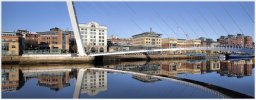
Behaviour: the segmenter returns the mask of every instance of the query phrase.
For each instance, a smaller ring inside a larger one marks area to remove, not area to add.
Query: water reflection
[[[235,77],[240,78],[244,76],[251,76],[252,74],[252,70],[254,66],[253,63],[255,61],[251,60],[240,60],[236,61],[224,61],[220,62],[221,67],[220,68],[219,72],[222,77],[224,75],[230,77]]]
[[[78,90],[78,95],[87,95],[91,97],[98,97],[102,93],[106,93],[111,92],[111,89],[118,86],[112,86],[108,91],[108,85],[116,84],[111,81],[108,81],[109,79],[108,75],[113,72],[102,71],[98,70],[86,70],[82,73],[82,77],[79,81],[79,71],[82,69],[86,69],[91,68],[95,65],[82,65],[78,66],[70,65],[46,66],[24,66],[12,65],[8,66],[2,66],[2,89],[3,97],[11,98],[14,97],[25,97],[17,94],[22,94],[21,90],[28,90],[29,92],[33,92],[26,83],[34,81],[39,92],[41,88],[47,88],[49,89],[44,91],[55,91],[56,93],[60,93],[64,91],[68,92],[70,95],[65,95],[61,94],[60,96],[52,95],[54,97],[59,97],[66,96],[69,98],[73,98],[76,91],[77,83],[81,85]],[[227,61],[213,60],[206,61],[208,60],[199,61],[191,60],[190,61],[184,60],[160,61],[153,61],[149,62],[145,61],[135,62],[123,62],[107,64],[103,66],[96,66],[102,68],[136,72],[145,74],[150,75],[155,75],[171,77],[180,77],[180,75],[184,75],[190,74],[195,75],[199,74],[201,75],[214,72],[220,76],[228,78],[235,78],[236,82],[232,81],[232,83],[226,81],[220,84],[236,84],[240,87],[245,87],[249,92],[240,92],[248,95],[253,96],[254,92],[253,88],[255,87],[248,84],[249,88],[239,83],[247,83],[254,84],[254,78],[253,73],[254,65],[254,59],[248,59],[246,60],[231,60]],[[162,81],[158,78],[142,75],[134,75],[129,76],[134,80],[144,83],[152,82],[157,84]],[[213,84],[219,86],[226,88],[227,87],[217,84]],[[231,90],[236,90],[237,87],[232,87]],[[204,80],[203,78],[199,77],[199,81]],[[248,79],[246,76],[253,76]],[[72,83],[72,79],[77,80]],[[207,81],[203,81],[207,83],[212,83]],[[218,79],[219,77],[215,77],[213,78]],[[245,79],[247,80],[237,80],[240,79]],[[28,95],[27,98],[28,98],[32,95]],[[212,76],[206,76],[212,78]],[[13,91],[19,91],[17,92],[11,92]],[[49,98],[53,98],[50,95]],[[148,97],[146,96],[140,96],[143,97]],[[47,92],[42,93],[47,94]]]
[[[246,60],[239,60],[221,61],[217,60],[203,61],[189,61],[185,60],[169,61],[161,61],[143,62],[139,62],[129,63],[131,62],[117,64],[113,65],[108,65],[102,66],[100,67],[106,68],[120,70],[137,72],[147,74],[161,75],[165,76],[174,77],[178,74],[202,74],[212,72],[216,72],[222,76],[234,77],[241,78],[245,76],[251,76],[252,74],[252,70],[254,66],[254,62],[253,59],[248,59]]]
[[[18,67],[9,67],[11,68],[2,69],[2,92],[11,91],[15,91],[20,89],[24,84],[24,78],[21,71]]]
[[[105,71],[95,71],[91,70],[89,71],[85,71],[84,73],[81,89],[81,93],[85,93],[91,96],[97,95],[98,93],[102,91],[106,91],[107,89],[107,72]]]

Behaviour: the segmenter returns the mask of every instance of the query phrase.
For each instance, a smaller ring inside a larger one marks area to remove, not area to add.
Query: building
[[[16,32],[18,36],[22,36],[25,40],[26,36],[26,34],[32,33],[27,30],[22,30],[18,29]]]
[[[82,40],[82,45],[83,43],[86,52],[106,52],[107,50],[107,27],[105,26],[103,26],[96,22],[90,22],[86,24],[79,24],[81,40]]]
[[[108,37],[107,42],[107,50],[108,52],[123,51],[129,51],[132,46],[132,39],[114,37],[115,36],[110,36],[112,37]]]
[[[102,91],[106,91],[107,89],[107,72],[105,71],[95,71],[89,70],[91,71],[86,71],[84,74],[83,81],[81,85],[81,93],[85,93],[91,96],[97,95],[98,93]]]
[[[220,45],[225,46],[241,47],[252,48],[253,46],[252,36],[246,36],[243,34],[236,34],[238,35],[234,35],[222,36],[221,37],[217,39],[217,41]]]
[[[197,47],[201,45],[201,40],[194,40],[190,39],[192,40],[180,39],[169,38],[165,38],[161,40],[163,41],[162,42],[161,47],[164,48],[180,48],[193,47]]]
[[[38,32],[39,36],[40,35],[38,39],[39,49],[43,49],[51,51],[49,52],[51,53],[64,53],[68,52],[69,48],[69,40],[70,36],[68,32],[64,31],[63,31],[60,29],[56,27],[55,28],[51,28],[50,31],[42,32]]]
[[[244,39],[244,47],[249,48],[253,48],[254,47],[253,44],[252,37],[250,36],[245,36]]]
[[[74,33],[73,31],[67,31],[65,32],[70,33],[69,44],[69,52],[72,53],[77,53],[77,47],[75,38]]]
[[[143,32],[145,33],[137,34],[132,36],[132,42],[133,46],[149,47],[156,48],[160,48],[161,46],[162,41],[161,39],[161,35],[163,35],[152,31],[152,28],[150,28],[150,32]]]
[[[25,50],[35,50],[39,49],[38,40],[39,36],[40,35],[35,32],[31,32],[23,35],[25,35]]]
[[[131,46],[132,44],[132,39],[128,38],[119,38],[116,36],[110,36],[112,37],[108,37],[107,41],[111,42],[113,46],[114,45],[126,45]]]
[[[23,51],[24,44],[23,39],[24,41],[23,37],[19,36],[18,36],[16,32],[3,32],[2,35],[2,56],[17,56],[22,55]]]
[[[201,40],[201,46],[204,47],[209,47],[213,44],[211,43],[215,43],[216,42],[212,39],[203,37],[199,37],[201,38],[198,38],[198,40]]]

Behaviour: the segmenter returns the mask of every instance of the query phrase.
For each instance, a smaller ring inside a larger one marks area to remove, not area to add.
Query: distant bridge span
[[[98,56],[113,55],[124,54],[139,53],[155,52],[164,51],[175,51],[190,50],[205,50],[218,51],[233,52],[239,52],[251,54],[254,54],[254,49],[250,48],[239,48],[223,47],[192,47],[188,48],[175,48],[159,49],[146,50],[142,50],[126,51],[110,52],[94,53],[93,53],[87,56]]]

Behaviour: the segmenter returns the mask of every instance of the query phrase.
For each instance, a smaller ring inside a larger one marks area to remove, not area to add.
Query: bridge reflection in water
[[[180,78],[175,75],[187,73],[194,74],[203,74],[211,72],[217,72],[220,76],[241,78],[252,75],[252,70],[254,66],[254,60],[245,60],[223,61],[216,60],[204,61],[199,61],[173,60],[171,61],[154,61],[148,62],[144,61],[136,62],[125,62],[113,64],[107,64],[102,66],[96,67],[93,65],[70,65],[62,66],[64,65],[56,66],[3,66],[2,71],[2,92],[17,91],[23,87],[26,82],[33,78],[37,78],[38,80],[37,85],[40,87],[47,87],[54,91],[59,91],[64,88],[70,86],[70,79],[74,78],[76,79],[76,83],[74,91],[73,98],[78,98],[82,94],[86,94],[91,96],[95,96],[103,91],[107,91],[108,83],[108,72],[112,72],[125,73],[131,74],[133,78],[142,82],[154,82],[163,80],[167,80],[188,86],[194,87],[206,92],[213,94],[220,98],[227,98],[232,97],[239,98],[246,97],[250,98],[250,96],[228,89],[219,86],[215,86],[211,84],[198,81]]]

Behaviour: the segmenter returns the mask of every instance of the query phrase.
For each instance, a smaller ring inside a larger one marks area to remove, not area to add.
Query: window
[[[12,45],[12,48],[16,48],[15,45]]]

